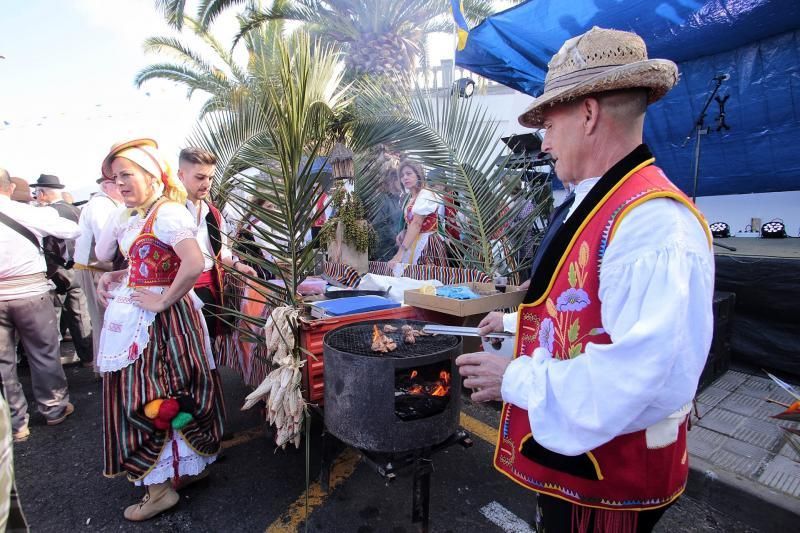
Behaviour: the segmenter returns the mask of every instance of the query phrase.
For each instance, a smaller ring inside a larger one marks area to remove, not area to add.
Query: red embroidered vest
[[[688,474],[688,457],[686,445],[686,421],[681,422],[677,441],[660,448],[647,448],[645,430],[619,436],[591,451],[575,457],[561,455],[545,448],[535,440],[536,428],[531,429],[527,411],[505,403],[502,413],[494,464],[499,471],[527,488],[584,506],[612,510],[644,510],[658,508],[671,502],[683,492]],[[581,356],[587,343],[608,344],[612,341],[602,328],[600,303],[598,295],[600,266],[604,252],[618,225],[630,209],[650,199],[663,197],[675,199],[691,209],[707,230],[704,220],[685,195],[672,184],[650,159],[632,170],[611,189],[582,223],[561,257],[543,295],[534,302],[520,305],[516,357],[530,357],[535,349],[541,347],[549,351],[553,357],[563,360]]]
[[[221,212],[210,202],[206,202],[213,221],[206,217],[206,222],[208,225],[208,235],[211,242],[211,247],[215,257],[214,265],[212,269],[212,273],[215,287],[214,288],[217,299],[217,304],[223,305],[223,292],[224,271],[221,265],[220,257],[223,235],[221,234],[222,216]]]
[[[153,232],[153,227],[158,211],[167,202],[161,201],[147,218],[141,231],[129,248],[129,287],[146,286],[169,286],[174,280],[180,265],[180,260],[172,247],[158,239]]]

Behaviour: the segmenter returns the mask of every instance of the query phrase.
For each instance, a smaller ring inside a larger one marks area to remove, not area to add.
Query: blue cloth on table
[[[442,287],[438,287],[436,291],[437,296],[462,300],[475,299],[479,298],[479,295],[466,286],[444,286]]]

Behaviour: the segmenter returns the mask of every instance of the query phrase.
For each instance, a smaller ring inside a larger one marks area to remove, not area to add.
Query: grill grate
[[[403,336],[400,330],[401,326],[407,324],[419,330],[427,324],[426,322],[407,320],[386,320],[384,321],[374,321],[344,326],[329,333],[325,336],[324,343],[330,347],[341,352],[364,356],[377,357],[409,358],[437,353],[451,349],[458,345],[459,338],[452,335],[421,336],[416,338],[416,344],[407,344],[403,342]],[[371,350],[373,327],[376,323],[381,332],[395,340],[397,344],[397,349],[389,353],[375,352]],[[397,333],[385,333],[382,328],[386,323],[398,328]]]

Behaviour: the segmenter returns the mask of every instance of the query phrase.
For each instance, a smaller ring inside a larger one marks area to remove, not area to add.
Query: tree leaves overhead
[[[353,78],[361,75],[380,76],[402,74],[424,62],[424,35],[437,32],[451,32],[454,28],[450,0],[275,0],[266,8],[262,3],[242,0],[201,0],[197,9],[197,18],[202,28],[207,29],[220,14],[227,10],[246,3],[247,7],[240,17],[240,31],[234,41],[234,46],[250,32],[275,20],[300,22],[307,33],[325,43],[342,46],[347,53],[348,69]],[[495,11],[492,0],[464,0],[463,11],[468,22],[474,26]],[[176,0],[156,0],[156,4],[171,24],[180,29],[184,19],[185,2]]]
[[[319,214],[317,204],[322,192],[320,171],[314,170],[314,159],[330,149],[332,127],[348,104],[340,55],[335,49],[319,44],[313,46],[305,33],[299,32],[277,46],[276,73],[258,85],[258,98],[246,97],[231,101],[227,108],[207,115],[198,126],[191,139],[192,144],[209,150],[218,155],[217,175],[219,186],[216,196],[230,203],[248,219],[252,217],[257,221],[252,227],[263,256],[247,258],[283,281],[287,290],[281,295],[293,304],[297,285],[313,267],[315,250],[306,244],[306,236]],[[235,185],[239,195],[230,194]]]

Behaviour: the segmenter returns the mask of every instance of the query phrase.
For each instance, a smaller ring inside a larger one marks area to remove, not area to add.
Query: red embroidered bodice
[[[680,425],[676,441],[662,447],[648,447],[645,430],[618,436],[594,450],[575,457],[561,455],[545,448],[535,440],[536,428],[531,428],[527,410],[506,403],[503,408],[494,463],[498,470],[527,488],[581,505],[610,510],[642,510],[662,507],[677,498],[684,490],[688,473],[685,419]],[[652,198],[668,197],[687,205],[702,222],[702,217],[683,193],[678,190],[650,160],[635,168],[608,192],[582,224],[562,255],[543,295],[533,303],[520,305],[516,357],[530,357],[537,348],[545,348],[554,358],[564,360],[582,356],[587,343],[608,344],[612,341],[602,327],[601,307],[598,295],[600,266],[603,254],[619,222],[631,208]]]
[[[159,240],[152,231],[159,210],[166,202],[162,202],[154,207],[152,213],[148,216],[142,229],[129,248],[129,280],[128,285],[132,287],[143,286],[169,286],[174,280],[181,263],[179,258],[171,246]]]

